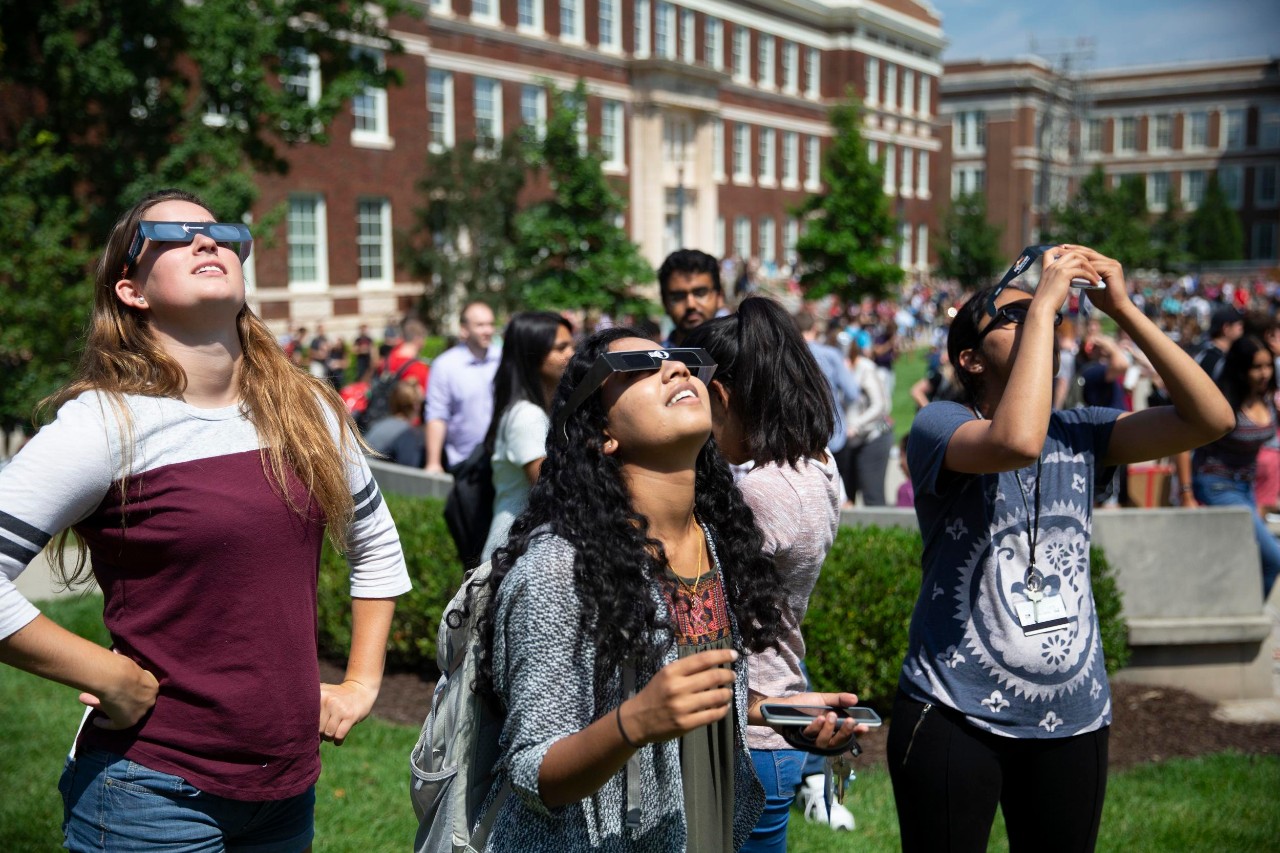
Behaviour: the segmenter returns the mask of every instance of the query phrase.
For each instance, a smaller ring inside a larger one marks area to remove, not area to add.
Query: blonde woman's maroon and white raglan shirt
[[[264,455],[257,432],[239,406],[203,410],[169,398],[126,396],[128,427],[107,396],[92,391],[69,401],[0,473],[0,639],[9,636],[33,620],[39,612],[11,583],[57,532],[71,526],[85,541],[95,577],[104,594],[104,620],[115,648],[155,674],[161,685],[156,705],[137,727],[118,733],[85,725],[77,746],[118,753],[151,768],[177,775],[208,793],[240,800],[278,800],[304,792],[319,777],[319,675],[317,659],[317,581],[324,530],[322,515],[299,480],[289,478],[294,505],[308,507],[305,518],[286,502],[264,469]],[[390,598],[411,589],[395,525],[364,459],[355,452],[346,467],[357,510],[348,533],[351,595],[358,598]],[[330,433],[338,441],[339,422],[329,417]],[[121,474],[127,467],[127,496],[121,495]]]

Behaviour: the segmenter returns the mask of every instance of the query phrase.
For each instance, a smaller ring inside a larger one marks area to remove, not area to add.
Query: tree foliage
[[[940,277],[955,279],[965,290],[973,290],[992,282],[1004,261],[1000,246],[1000,228],[988,222],[985,195],[979,192],[960,195],[953,200],[943,220],[938,249],[938,263],[936,271]]]
[[[1199,262],[1226,261],[1240,260],[1243,256],[1243,231],[1239,218],[1229,205],[1215,171],[1209,177],[1203,199],[1189,219],[1187,233],[1189,253]]]
[[[852,92],[846,102],[834,106],[829,113],[834,139],[823,160],[822,177],[826,191],[810,196],[795,211],[806,223],[795,249],[802,268],[799,284],[810,300],[831,294],[846,301],[856,301],[865,296],[884,296],[904,278],[904,271],[896,264],[897,224],[883,188],[882,166],[871,162],[861,132],[861,111]]]
[[[0,233],[15,250],[0,265],[0,360],[7,380],[0,384],[0,422],[27,421],[34,403],[68,379],[91,302],[90,264],[119,213],[150,190],[176,185],[203,195],[219,218],[235,219],[248,212],[256,196],[254,172],[283,173],[280,145],[325,141],[324,129],[350,97],[367,85],[385,85],[397,78],[370,53],[351,49],[356,41],[394,54],[402,49],[386,32],[386,17],[410,8],[401,0],[387,0],[380,7],[332,0],[202,0],[196,4],[153,0],[64,0],[48,3],[0,0],[0,101],[0,150],[4,150],[0,181]],[[311,55],[317,56],[323,84],[316,104],[277,83],[279,76],[303,73]]]
[[[625,203],[604,178],[601,153],[592,146],[584,150],[578,135],[586,100],[585,84],[580,81],[572,92],[562,92],[548,85],[549,114],[544,139],[534,149],[533,166],[549,182],[551,196],[522,210],[516,217],[516,239],[507,283],[518,294],[520,303],[531,308],[584,308],[610,312],[615,315],[650,312],[653,306],[635,292],[636,285],[652,281],[656,274],[620,225]]]
[[[507,135],[495,152],[480,152],[474,139],[463,142],[453,148],[427,154],[425,173],[418,185],[424,204],[415,211],[416,224],[406,243],[403,259],[407,267],[429,284],[422,309],[430,324],[438,328],[443,318],[453,313],[455,294],[466,301],[480,297],[502,313],[518,309],[519,292],[506,286],[507,270],[515,251],[518,198],[526,181],[529,151],[521,135]]]
[[[1052,229],[1045,242],[1063,242],[1090,246],[1106,256],[1119,260],[1128,268],[1150,267],[1153,261],[1152,250],[1147,220],[1145,185],[1139,176],[1125,176],[1114,190],[1108,186],[1108,180],[1100,165],[1086,176],[1076,194],[1065,206],[1055,209],[1052,216]]]
[[[1185,267],[1190,257],[1187,248],[1187,237],[1186,218],[1177,196],[1170,190],[1167,196],[1164,209],[1150,226],[1149,235],[1151,247],[1152,267],[1162,271],[1176,271]]]

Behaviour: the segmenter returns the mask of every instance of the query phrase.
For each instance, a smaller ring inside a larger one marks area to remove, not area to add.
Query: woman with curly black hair
[[[706,382],[716,367],[702,350],[661,349],[627,329],[608,329],[586,340],[570,363],[556,393],[546,458],[526,510],[515,522],[506,546],[496,551],[488,585],[494,601],[481,625],[478,691],[505,714],[494,797],[509,785],[513,794],[499,808],[486,849],[527,851],[584,849],[731,851],[742,845],[760,815],[763,797],[743,741],[748,717],[745,652],[761,652],[783,635],[784,592],[779,575],[713,441]],[[852,735],[829,714],[807,730],[821,746],[840,745]],[[801,694],[784,700],[797,704],[845,705],[857,701],[851,694]]]

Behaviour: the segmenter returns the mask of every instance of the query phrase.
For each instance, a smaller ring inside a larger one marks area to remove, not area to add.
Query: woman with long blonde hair
[[[243,269],[253,238],[240,223],[219,223],[197,196],[166,189],[141,200],[116,222],[98,266],[93,314],[77,377],[43,404],[56,415],[0,473],[0,661],[78,689],[88,712],[59,786],[66,807],[64,833],[68,850],[309,850],[321,738],[339,743],[368,714],[379,689],[394,598],[410,587],[395,528],[333,389],[292,366],[246,302]],[[86,552],[104,597],[104,616],[115,654],[57,627],[20,594],[11,582],[56,535],[55,562],[68,585],[84,577]],[[352,647],[343,684],[320,684],[316,648],[316,588],[321,546],[326,533],[351,563]],[[63,554],[71,533],[80,540],[79,556],[70,568]]]

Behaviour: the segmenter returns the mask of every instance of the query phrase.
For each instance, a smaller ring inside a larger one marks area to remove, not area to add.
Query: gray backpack
[[[492,565],[486,562],[469,575],[444,611],[437,635],[437,661],[441,674],[434,691],[432,705],[410,757],[410,795],[420,824],[415,841],[415,853],[469,853],[483,850],[494,820],[511,789],[507,782],[483,816],[479,813],[493,785],[503,719],[492,712],[472,689],[476,674],[476,658],[479,641],[477,628],[491,602],[486,582]],[[450,626],[450,613],[455,613],[456,628]],[[470,613],[463,614],[470,595]]]

